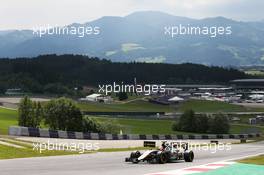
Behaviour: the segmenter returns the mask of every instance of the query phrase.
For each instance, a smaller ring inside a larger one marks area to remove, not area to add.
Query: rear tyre
[[[184,154],[184,158],[185,162],[192,162],[194,158],[194,154],[193,151],[188,151],[190,152],[185,152]]]
[[[158,152],[157,157],[158,163],[163,164],[167,162],[168,160],[167,155],[163,152],[159,153]]]

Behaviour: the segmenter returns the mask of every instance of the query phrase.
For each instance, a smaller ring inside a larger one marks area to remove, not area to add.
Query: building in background
[[[112,97],[100,94],[98,94],[94,93],[94,94],[89,95],[84,98],[80,98],[79,100],[85,102],[99,102],[108,103],[113,101]]]
[[[230,81],[231,86],[235,89],[264,89],[264,79],[238,79]]]

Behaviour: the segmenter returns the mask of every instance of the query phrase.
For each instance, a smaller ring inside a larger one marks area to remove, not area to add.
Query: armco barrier
[[[71,139],[76,139],[97,140],[169,140],[190,139],[247,139],[256,137],[260,137],[260,133],[242,134],[221,134],[215,135],[211,134],[205,135],[146,135],[132,134],[128,135],[124,134],[123,135],[117,134],[94,133],[92,133],[72,132],[68,131],[56,131],[44,129],[26,127],[14,126],[10,126],[9,129],[9,135],[17,136],[38,137],[54,138]]]

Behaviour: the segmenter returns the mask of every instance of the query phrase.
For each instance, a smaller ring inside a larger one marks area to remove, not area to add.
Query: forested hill
[[[132,83],[135,76],[137,79],[138,83],[155,83],[159,84],[164,83],[172,84],[181,83],[225,83],[232,79],[245,78],[245,74],[236,70],[231,68],[211,67],[195,64],[177,64],[145,63],[116,63],[106,60],[101,60],[97,58],[90,58],[86,56],[74,55],[63,55],[59,56],[55,55],[45,55],[34,58],[0,59],[0,89],[15,88],[21,88],[27,91],[36,92],[40,93],[51,87],[57,86],[61,86],[69,88],[86,85],[91,86],[97,86],[98,84],[118,82]]]

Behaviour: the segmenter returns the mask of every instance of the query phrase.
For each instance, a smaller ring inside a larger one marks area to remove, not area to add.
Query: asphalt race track
[[[95,175],[141,175],[145,174],[178,169],[193,166],[216,162],[221,161],[226,161],[230,159],[237,159],[246,156],[259,154],[264,152],[264,142],[257,142],[259,143],[242,144],[238,144],[232,145],[232,151],[219,151],[213,154],[207,151],[195,151],[195,158],[194,162],[190,163],[180,162],[176,163],[160,164],[151,164],[143,163],[137,164],[125,163],[124,158],[129,155],[129,152],[99,153],[82,155],[65,156],[38,158],[30,158],[7,160],[0,160],[0,174],[3,175]]]

